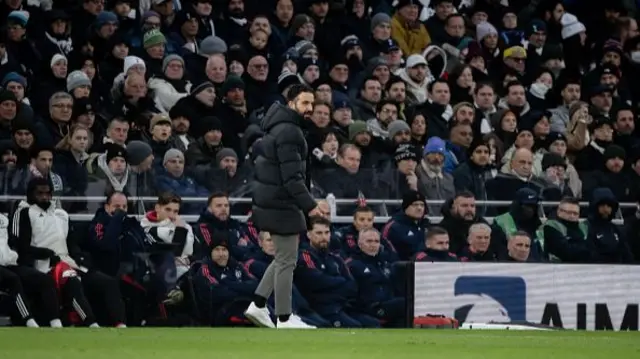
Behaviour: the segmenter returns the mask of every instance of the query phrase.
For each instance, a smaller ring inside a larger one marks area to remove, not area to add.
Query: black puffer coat
[[[296,234],[306,230],[306,214],[316,207],[316,203],[306,185],[306,172],[308,148],[301,126],[304,120],[299,114],[285,106],[274,104],[269,109],[262,122],[262,130],[266,133],[260,144],[262,152],[256,160],[255,169],[253,208],[254,221],[257,228],[273,233],[287,235]]]

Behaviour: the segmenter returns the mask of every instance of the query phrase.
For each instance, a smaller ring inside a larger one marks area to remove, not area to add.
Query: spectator
[[[409,191],[403,195],[402,206],[402,212],[394,215],[390,221],[386,223],[382,232],[382,239],[390,242],[397,251],[400,260],[407,260],[420,249],[423,244],[425,230],[424,226],[425,204],[425,197],[416,191]]]
[[[468,241],[469,228],[476,223],[485,223],[485,221],[477,210],[476,201],[472,193],[465,191],[457,193],[453,198],[446,201],[442,207],[442,212],[443,218],[439,225],[449,233],[450,242],[449,246],[452,253],[459,253],[465,247]]]
[[[183,153],[176,149],[169,149],[165,154],[163,160],[163,169],[159,171],[156,181],[156,189],[160,192],[168,192],[173,193],[181,197],[206,197],[208,193],[205,188],[196,183],[193,178],[185,175],[185,161]],[[186,203],[183,207],[183,213],[191,214],[201,212],[197,204]]]
[[[447,261],[454,262],[458,260],[454,253],[449,252],[449,237],[447,231],[440,227],[431,227],[427,232],[424,241],[425,249],[419,251],[412,259],[417,262],[428,262]]]
[[[508,237],[507,248],[506,253],[505,251],[500,260],[504,262],[528,262],[533,261],[530,256],[532,240],[528,233],[523,231],[518,231]]]
[[[447,200],[453,198],[455,192],[454,183],[454,179],[452,175],[443,171],[445,162],[445,143],[439,138],[435,137],[431,137],[428,141],[424,149],[424,154],[419,166],[415,172],[418,181],[417,190],[424,195],[427,200]],[[439,206],[429,206],[429,213],[437,213]]]

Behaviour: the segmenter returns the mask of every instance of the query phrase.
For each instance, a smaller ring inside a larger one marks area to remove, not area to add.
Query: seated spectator
[[[173,142],[171,141],[172,129],[172,121],[167,115],[161,114],[157,114],[152,117],[149,123],[148,132],[143,132],[141,140],[147,143],[151,146],[154,159],[153,165],[154,169],[159,169],[163,167],[162,161],[166,152],[173,147]]]
[[[163,161],[163,167],[158,173],[156,177],[156,189],[160,192],[166,192],[173,193],[181,197],[205,197],[209,194],[207,190],[194,181],[194,179],[186,175],[184,165],[185,160],[183,153],[176,149],[172,148],[165,153]],[[197,203],[185,203],[182,207],[182,212],[189,214],[196,214],[200,212],[201,205]]]
[[[632,263],[633,259],[625,234],[612,221],[619,209],[619,202],[610,188],[596,188],[593,192],[589,205],[589,213],[587,221],[589,230],[588,231],[587,240],[590,246],[594,248],[597,255],[596,262],[610,264],[625,264]]]
[[[188,112],[181,106],[173,106],[168,114],[172,122],[172,126],[173,142],[174,148],[179,149],[182,153],[186,153],[190,145],[196,142],[195,138],[189,135],[189,131],[191,126],[191,121],[188,117]]]
[[[564,161],[566,167],[565,174],[566,184],[574,196],[578,198],[582,195],[582,182],[578,173],[567,155],[567,150],[568,146],[566,137],[561,133],[555,132],[551,132],[547,138],[547,143],[545,146],[549,153],[553,153],[560,156]]]
[[[132,141],[127,144],[127,162],[129,166],[129,176],[127,194],[131,196],[139,196],[152,195],[156,194],[155,185],[155,172],[153,168],[154,154],[150,145],[141,141]],[[146,207],[142,201],[138,201],[138,205],[129,209],[140,213],[146,213]]]
[[[55,163],[54,172],[60,174],[63,181],[64,196],[77,196],[81,197],[86,195],[88,184],[88,172],[83,163],[90,157],[86,152],[90,145],[90,139],[88,129],[81,125],[73,125],[68,133],[56,147],[57,152],[55,158]],[[65,203],[65,209],[69,212],[75,213],[87,207],[85,201]]]
[[[536,261],[542,261],[545,259],[540,243],[532,240],[535,236],[536,231],[540,227],[541,223],[538,212],[540,199],[539,195],[534,191],[528,188],[521,188],[515,194],[515,198],[512,203],[509,211],[494,218],[492,231],[491,250],[499,256],[503,256],[508,246],[507,239],[517,232],[526,232],[530,242],[528,246],[531,247],[531,260]],[[527,253],[527,259],[530,254]]]
[[[363,308],[365,313],[377,318],[388,327],[401,327],[406,309],[404,293],[398,293],[396,283],[399,281],[393,263],[383,252],[380,239],[380,234],[375,228],[364,229],[359,233],[358,242],[359,251],[346,261],[350,271],[358,285],[358,294],[357,299],[358,307]]]
[[[39,327],[29,303],[39,303],[34,307],[42,313],[42,318],[49,321],[50,326],[57,328],[62,327],[59,308],[58,297],[52,276],[38,271],[30,267],[18,264],[18,253],[11,248],[8,244],[9,235],[8,231],[9,221],[7,217],[0,214],[0,289],[9,295],[16,308],[15,312],[20,314],[19,324],[29,327]]]
[[[158,109],[166,113],[177,103],[179,99],[185,97],[189,94],[192,84],[186,78],[186,73],[184,67],[184,60],[179,55],[173,54],[165,57],[162,61],[162,70],[161,74],[156,75],[148,80],[149,89],[154,91],[155,95],[155,99]]]
[[[459,121],[450,123],[449,139],[445,141],[445,146],[446,150],[444,153],[445,158],[443,171],[449,174],[451,174],[456,167],[467,161],[467,152],[473,140],[474,135],[470,123]]]
[[[472,193],[476,200],[484,200],[487,198],[486,187],[486,182],[495,177],[497,173],[490,164],[490,145],[483,140],[477,139],[471,145],[468,150],[468,160],[456,168],[453,173],[454,184],[455,190],[459,192],[464,191],[468,191]],[[484,214],[486,209],[482,208],[479,214]]]
[[[242,264],[229,255],[229,245],[224,233],[217,232],[212,235],[209,245],[209,254],[204,260],[195,264],[196,275],[194,281],[194,288],[196,300],[200,314],[199,320],[208,325],[215,326],[238,325],[246,321],[243,312],[249,304],[258,285],[256,278],[245,270]]]
[[[382,232],[382,239],[390,242],[396,250],[400,260],[407,260],[421,249],[424,240],[425,226],[425,214],[425,197],[416,191],[409,191],[403,195],[402,204],[402,212],[395,215],[385,225]]]
[[[414,255],[412,259],[417,262],[443,262],[441,261],[455,262],[459,261],[455,254],[449,251],[449,236],[446,230],[440,227],[430,227],[424,239],[424,244],[425,248]]]
[[[484,262],[493,262],[497,261],[497,257],[495,253],[492,252],[490,248],[491,234],[492,231],[490,226],[485,223],[475,223],[469,227],[467,242],[469,244],[458,252],[458,256],[461,261]]]
[[[229,198],[226,194],[219,192],[215,192],[209,196],[207,203],[207,207],[201,214],[198,220],[196,230],[196,235],[198,239],[198,247],[196,251],[198,256],[202,256],[206,251],[212,240],[213,233],[217,231],[225,234],[228,243],[227,247],[232,257],[239,261],[244,261],[250,258],[252,253],[257,250],[257,238],[253,238],[247,226],[231,217],[230,212]]]
[[[424,149],[423,157],[416,171],[418,182],[418,186],[417,190],[424,195],[427,200],[449,200],[455,195],[454,178],[450,173],[444,171],[445,157],[446,150],[444,141],[437,137],[431,137],[428,141]],[[430,205],[427,213],[438,213],[439,205]]]
[[[31,152],[31,161],[28,167],[17,170],[12,179],[11,186],[11,192],[18,195],[22,195],[26,194],[26,188],[28,183],[34,178],[42,178],[46,180],[51,184],[52,190],[52,194],[56,197],[62,196],[63,192],[63,181],[61,177],[52,171],[54,156],[53,158],[54,150],[50,148],[45,147],[41,148],[34,148]],[[59,201],[54,199],[54,206],[60,206]]]
[[[535,261],[530,256],[531,249],[531,245],[532,241],[530,236],[527,232],[523,231],[517,231],[508,236],[507,243],[507,250],[500,255],[500,262],[526,262]]]
[[[218,151],[224,148],[222,141],[222,125],[220,120],[216,117],[206,117],[200,120],[201,126],[197,131],[199,132],[196,142],[191,142],[185,155],[187,162],[187,166],[192,172],[205,171],[210,165],[215,163],[216,155]]]
[[[151,236],[155,241],[152,246],[151,251],[159,254],[157,259],[162,261],[164,268],[156,264],[156,270],[162,270],[166,272],[165,283],[170,298],[172,290],[174,291],[176,281],[189,270],[190,265],[190,261],[189,257],[193,255],[194,237],[191,226],[184,221],[179,214],[182,203],[181,199],[178,195],[171,193],[163,193],[158,198],[153,211],[147,213],[141,221],[141,225],[147,234]]]
[[[110,121],[103,137],[93,138],[93,145],[91,148],[91,152],[96,153],[102,153],[106,152],[105,145],[109,143],[114,143],[122,147],[125,147],[128,140],[128,135],[130,128],[130,124],[122,117],[116,116]]]
[[[476,208],[476,201],[472,193],[464,191],[457,193],[454,198],[445,202],[442,206],[441,212],[443,216],[442,221],[438,225],[448,231],[450,242],[450,251],[454,253],[459,253],[468,243],[468,234],[471,226],[476,223],[487,223]]]
[[[577,152],[574,164],[576,169],[582,176],[586,172],[597,170],[601,167],[600,163],[604,163],[603,157],[606,149],[613,141],[613,125],[608,117],[601,116],[593,119],[588,125],[588,133],[585,133],[586,138],[591,139]]]
[[[500,171],[502,173],[510,173],[512,169],[511,165],[511,161],[516,150],[521,149],[527,149],[533,153],[533,161],[532,172],[534,176],[540,176],[542,172],[541,167],[541,162],[544,155],[544,148],[539,148],[534,150],[535,140],[532,130],[525,128],[519,128],[513,146],[506,150],[501,160],[502,164]]]
[[[48,111],[43,121],[35,125],[38,129],[37,137],[39,138],[39,143],[52,147],[61,141],[64,136],[68,134],[70,127],[70,123],[73,107],[73,100],[72,96],[65,92],[55,92],[49,100]]]
[[[342,227],[334,233],[341,243],[343,258],[347,258],[351,257],[359,252],[358,240],[360,231],[373,228],[375,213],[372,208],[365,206],[358,206],[353,215],[353,222],[349,225]],[[394,262],[398,260],[398,256],[396,251],[392,244],[386,239],[380,238],[380,253],[385,255],[387,260]]]
[[[89,258],[83,254],[75,244],[68,242],[69,228],[69,216],[64,210],[55,208],[52,202],[52,187],[47,179],[38,176],[30,180],[27,186],[27,201],[21,201],[13,219],[14,226],[12,234],[16,239],[15,249],[19,256],[20,265],[30,266],[43,273],[52,274],[60,295],[63,299],[64,304],[75,311],[83,324],[92,327],[99,327],[93,308],[102,309],[95,312],[101,317],[106,317],[106,323],[120,327],[125,327],[125,312],[117,281],[96,270],[91,270],[92,265]],[[100,298],[91,303],[86,298]],[[74,275],[64,276],[70,272]]]
[[[373,317],[363,313],[360,309],[353,306],[358,292],[357,284],[351,275],[347,266],[339,256],[328,253],[328,249],[330,237],[330,222],[324,218],[313,217],[307,235],[310,241],[310,246],[301,250],[294,276],[294,283],[303,295],[309,302],[311,308],[336,327],[358,328],[367,327],[380,327],[379,321]]]
[[[545,253],[549,256],[550,260],[554,262],[577,263],[591,263],[595,261],[596,257],[595,248],[593,248],[587,240],[588,230],[588,226],[586,221],[580,221],[580,208],[578,200],[568,197],[562,199],[556,211],[540,228],[537,233],[537,239]]]
[[[127,163],[127,151],[119,145],[114,143],[107,143],[105,146],[106,152],[102,154],[92,154],[84,164],[90,181],[107,182],[102,186],[105,190],[105,194],[112,191],[121,192],[125,192],[129,181],[130,169]]]
[[[609,145],[603,154],[603,164],[599,170],[593,171],[585,174],[584,184],[582,197],[587,200],[591,200],[593,193],[596,188],[608,188],[614,193],[615,197],[618,201],[627,202],[633,201],[632,194],[632,184],[629,179],[628,173],[624,171],[626,158],[626,154],[623,148],[617,145]]]
[[[238,168],[238,157],[236,152],[230,148],[222,148],[216,154],[215,163],[211,163],[205,171],[196,171],[195,176],[196,180],[207,188],[211,192],[223,192],[228,193],[234,197],[244,197],[250,192],[247,175],[242,168]]]

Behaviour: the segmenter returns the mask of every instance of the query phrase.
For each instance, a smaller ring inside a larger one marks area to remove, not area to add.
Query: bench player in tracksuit
[[[357,294],[357,284],[351,275],[347,266],[340,257],[329,252],[330,230],[330,221],[320,217],[311,217],[310,222],[310,229],[307,233],[309,238],[309,245],[301,250],[294,274],[294,280],[295,284],[302,294],[309,302],[311,308],[336,327],[350,327],[354,328],[369,327],[380,327],[380,322],[376,319],[355,309]]]
[[[361,230],[369,229],[373,228],[375,212],[369,207],[363,206],[356,209],[353,215],[353,223],[341,228],[335,232],[336,237],[338,237],[341,243],[342,247],[343,258],[348,258],[355,254],[359,253],[358,237]],[[398,255],[393,245],[386,239],[381,239],[381,245],[380,250],[387,256],[390,261],[394,262],[398,260]]]
[[[403,290],[394,284],[401,283],[401,278],[397,278],[396,271],[393,265],[381,250],[380,235],[374,228],[361,231],[358,242],[359,251],[346,261],[352,275],[356,281],[358,288],[358,308],[364,308],[365,312],[377,318],[390,327],[399,327],[403,325],[406,310],[405,298],[399,294]]]
[[[258,234],[260,250],[252,253],[252,257],[244,263],[245,269],[259,280],[264,276],[268,266],[271,262],[275,253],[275,248],[273,240],[268,232],[263,231]],[[311,309],[308,302],[294,285],[292,291],[292,305],[294,314],[299,316],[301,320],[308,324],[318,327],[329,327],[330,323],[325,320]],[[269,301],[270,305],[274,306],[274,296],[270,296]]]
[[[426,209],[425,204],[425,197],[417,191],[409,191],[403,196],[402,205],[402,212],[395,215],[390,220],[384,227],[382,233],[382,241],[388,240],[393,246],[397,252],[400,260],[408,260],[417,252],[424,248],[424,243],[425,225],[428,225],[428,220],[424,218]]]
[[[414,256],[413,260],[417,262],[458,262],[459,260],[454,253],[449,252],[449,236],[447,231],[441,227],[431,227],[426,235],[425,244],[425,249],[419,252]]]
[[[249,323],[244,316],[244,311],[251,301],[258,284],[258,280],[246,270],[244,266],[230,256],[228,239],[226,232],[214,232],[211,238],[209,256],[203,260],[195,263],[192,269],[195,273],[194,278],[194,288],[196,300],[202,321],[210,325],[233,325]]]

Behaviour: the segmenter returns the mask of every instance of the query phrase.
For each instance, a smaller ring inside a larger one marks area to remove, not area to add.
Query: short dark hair
[[[366,89],[366,83],[369,81],[375,81],[381,84],[380,80],[377,77],[373,76],[368,76],[363,80],[361,85],[360,90],[361,91],[365,89]]]
[[[359,213],[373,213],[375,214],[373,209],[371,207],[367,206],[360,206],[356,208],[353,214],[354,218]]]
[[[406,82],[401,78],[399,76],[391,75],[385,86],[385,91],[387,91],[388,92],[394,84],[398,83],[402,83],[406,88]]]
[[[384,99],[380,101],[379,101],[377,105],[376,106],[376,113],[377,113],[381,112],[384,106],[387,105],[391,105],[395,106],[397,111],[400,112],[400,107],[397,101],[396,101],[392,99]]]
[[[475,198],[474,194],[471,192],[466,190],[462,190],[464,191],[457,192],[454,197],[454,200],[460,197],[465,198]]]
[[[432,226],[434,227],[430,227],[427,231],[426,238],[428,240],[438,235],[448,235],[448,231],[442,227],[438,226]]]
[[[287,101],[293,101],[302,93],[309,93],[313,95],[315,94],[315,93],[312,88],[307,85],[303,84],[295,84],[290,87],[288,92],[287,93]]]
[[[164,192],[159,195],[157,200],[156,205],[164,206],[173,203],[177,203],[175,204],[181,205],[181,197],[173,193],[169,192]]]
[[[106,204],[110,204],[112,200],[113,197],[117,195],[122,195],[126,197],[128,200],[128,196],[123,192],[119,191],[112,191],[108,193],[106,197]]]
[[[495,93],[495,89],[493,84],[489,82],[479,82],[474,89],[474,94],[476,94],[477,95],[482,88],[487,87],[491,88]]]
[[[37,159],[41,152],[51,152],[52,156],[55,153],[53,148],[52,147],[44,146],[35,146],[30,152],[30,158],[33,159]]]
[[[447,85],[447,87],[450,87],[448,82],[445,79],[439,78],[428,84],[427,89],[430,94],[433,90],[434,85],[438,83]]]
[[[511,81],[506,84],[505,89],[507,92],[507,93],[509,92],[511,87],[516,86],[522,86],[524,89],[524,86],[522,82],[515,80],[517,81]]]
[[[318,216],[313,216],[309,218],[309,227],[307,227],[311,230],[316,225],[323,225],[329,227],[331,226],[331,221],[324,217]]]
[[[219,191],[215,192],[214,192],[210,195],[209,196],[207,201],[207,205],[210,205],[213,200],[217,198],[226,198],[228,199],[229,197],[227,193]]]
[[[466,23],[465,18],[459,13],[453,13],[449,15],[445,18],[445,25],[448,25],[450,20],[451,19],[456,17],[460,17],[466,25]]]
[[[574,197],[568,196],[566,196],[561,199],[560,204],[570,204],[580,206],[580,203],[578,199]]]

